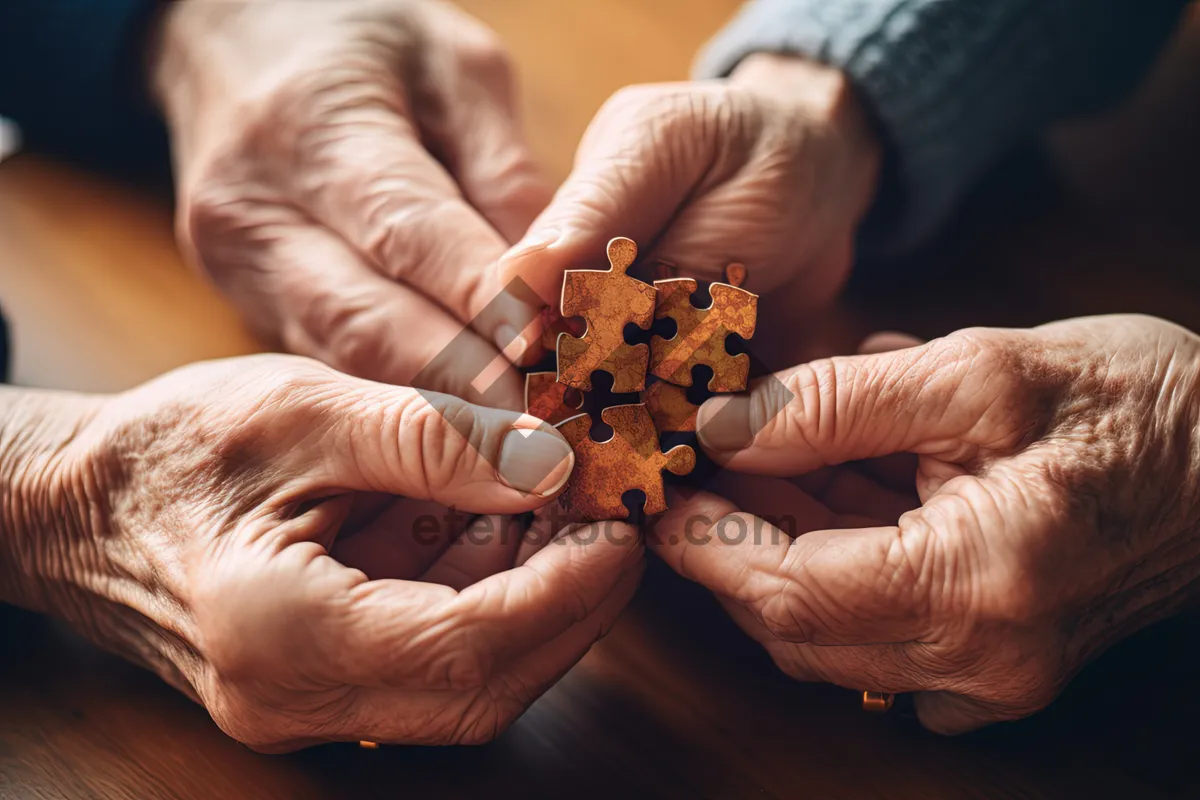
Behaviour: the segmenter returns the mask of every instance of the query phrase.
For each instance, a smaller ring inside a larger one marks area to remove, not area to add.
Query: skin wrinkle
[[[1196,442],[1200,404],[1194,392],[1197,339],[1191,334],[1153,319],[1120,317],[1071,321],[1051,330],[1022,333],[979,329],[930,344],[920,358],[931,375],[947,369],[960,378],[917,385],[947,412],[938,416],[906,405],[906,395],[887,379],[911,353],[868,357],[849,362],[879,378],[862,382],[822,361],[798,368],[789,379],[798,396],[787,431],[774,430],[755,447],[793,447],[831,461],[885,445],[895,427],[903,425],[924,441],[940,443],[943,453],[970,454],[948,429],[992,447],[976,465],[923,456],[919,462],[924,506],[901,517],[896,539],[887,553],[820,548],[820,564],[804,554],[794,565],[783,563],[766,583],[739,569],[722,573],[691,566],[701,553],[685,543],[670,560],[687,577],[703,579],[788,673],[873,689],[911,684],[936,694],[918,694],[918,712],[929,727],[950,732],[1027,715],[1048,704],[1084,664],[1113,642],[1193,601],[1197,591],[1200,449]],[[840,640],[877,639],[875,604],[891,611],[904,591],[927,597],[932,629],[886,654],[854,646],[787,642],[835,629]],[[846,396],[847,382],[855,388],[837,407],[842,427],[834,437],[822,427],[819,448],[807,437],[832,400]],[[796,484],[829,499],[832,476],[826,468]],[[765,387],[749,405],[751,420],[770,406],[773,391]],[[891,428],[862,429],[879,416],[894,418]],[[823,369],[835,373],[837,383],[812,374]],[[966,464],[978,474],[953,474]],[[753,580],[752,594],[737,591]]]
[[[374,480],[386,487],[398,465],[390,442],[378,448],[379,435],[414,407],[412,391],[372,385],[279,355],[197,365],[110,400],[69,450],[73,469],[53,474],[90,476],[78,483],[103,501],[86,504],[87,515],[59,514],[58,519],[86,520],[103,506],[104,548],[77,547],[49,609],[67,617],[98,642],[153,669],[202,700],[224,730],[260,750],[277,750],[320,740],[344,723],[341,712],[359,693],[341,682],[350,672],[371,683],[381,662],[399,671],[409,689],[396,689],[400,703],[417,703],[440,671],[478,691],[485,666],[464,666],[463,657],[474,651],[489,666],[498,652],[519,663],[542,643],[539,630],[521,631],[520,642],[501,638],[508,617],[532,609],[558,609],[550,618],[585,649],[590,635],[611,626],[613,590],[640,560],[640,548],[611,554],[603,540],[540,554],[533,580],[489,584],[519,592],[506,598],[482,586],[471,595],[413,582],[411,588],[371,581],[327,556],[327,529],[341,527],[351,508],[347,490]],[[459,454],[470,442],[490,453],[513,421],[492,431],[459,402],[446,398],[445,418],[424,402],[425,418],[473,424],[465,439],[451,444],[447,422],[441,422],[440,456],[452,471],[471,466]],[[541,680],[521,671],[497,690],[504,721],[514,718]],[[463,717],[442,711],[432,717],[441,727],[405,733],[406,737],[446,743]],[[394,429],[399,450],[439,438],[420,426]],[[296,451],[332,453],[334,461],[314,466]],[[455,480],[455,473],[438,468],[423,477],[427,484]],[[426,609],[435,601],[448,625],[440,630]],[[400,630],[377,627],[393,605]],[[56,535],[46,554],[56,564],[65,542]],[[592,595],[599,596],[606,610],[589,622]],[[378,648],[399,649],[400,661],[378,657]],[[322,469],[348,484],[334,490]],[[302,511],[303,503],[313,498],[334,498]],[[350,447],[329,447],[333,432]],[[318,646],[345,638],[343,647]],[[491,736],[489,725],[471,736]],[[568,580],[550,580],[566,568]],[[326,514],[330,502],[346,506]]]

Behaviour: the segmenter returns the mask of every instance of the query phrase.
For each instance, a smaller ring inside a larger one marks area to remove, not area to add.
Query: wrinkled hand
[[[496,736],[605,633],[637,587],[643,550],[634,530],[617,523],[554,532],[542,516],[531,524],[513,516],[542,506],[558,493],[574,461],[561,435],[529,417],[477,407],[449,397],[350,378],[314,362],[290,356],[263,356],[190,366],[121,396],[88,400],[51,395],[37,403],[43,417],[60,407],[58,424],[24,425],[18,443],[48,442],[16,471],[20,488],[5,496],[5,534],[22,530],[0,565],[18,567],[0,578],[4,599],[66,618],[99,643],[149,667],[202,702],[225,732],[256,749],[275,752],[331,740],[437,743],[481,742]],[[70,435],[46,436],[49,427]]]
[[[686,276],[722,281],[727,264],[742,262],[750,273],[747,288],[764,295],[764,314],[777,307],[794,327],[796,312],[829,302],[849,273],[856,227],[872,200],[878,166],[878,146],[844,76],[835,70],[794,58],[762,55],[748,58],[728,80],[634,86],[618,92],[596,115],[580,146],[572,174],[521,242],[505,257],[502,267],[506,278],[521,277],[548,302],[557,302],[563,270],[581,267],[604,268],[605,242],[615,235],[629,236],[639,242],[644,262],[667,261]]]
[[[471,384],[502,349],[519,362],[525,347],[518,334],[535,318],[538,304],[530,295],[504,294],[494,264],[551,197],[518,128],[510,63],[492,32],[450,5],[436,0],[370,0],[230,3],[219,0],[183,0],[166,8],[152,65],[155,87],[171,128],[178,189],[178,233],[184,250],[238,305],[252,326],[271,340],[361,377],[443,391],[494,406],[519,408],[522,388],[513,369],[479,387]]]
[[[700,412],[701,438],[708,452],[733,471],[771,477],[734,476],[732,482],[770,481],[742,508],[770,515],[773,525],[714,494],[701,494],[669,511],[649,545],[682,574],[709,587],[790,676],[876,691],[915,692],[919,718],[934,731],[953,733],[1030,714],[1046,706],[1083,665],[1116,641],[1177,609],[1196,594],[1200,544],[1200,449],[1197,442],[1200,342],[1195,335],[1158,319],[1120,316],[1073,320],[1029,330],[971,329],[908,350],[811,362],[758,384],[748,396],[712,399]],[[915,509],[905,513],[906,497],[857,472],[824,467],[900,453],[918,453]]]

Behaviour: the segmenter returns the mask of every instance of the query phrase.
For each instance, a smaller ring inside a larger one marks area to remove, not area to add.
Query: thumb
[[[697,420],[699,441],[716,460],[738,471],[777,475],[801,474],[823,466],[905,452],[933,455],[956,462],[966,459],[979,447],[1003,437],[990,415],[1012,412],[996,399],[1001,389],[994,381],[1006,376],[1004,359],[984,357],[998,352],[978,347],[969,336],[956,335],[899,351],[815,361],[756,381],[749,394],[713,397],[701,407]],[[1006,418],[999,423],[1012,427]]]
[[[505,283],[519,277],[547,302],[556,305],[565,269],[605,268],[606,243],[615,236],[625,236],[643,244],[645,253],[710,169],[712,142],[706,126],[691,123],[696,110],[681,87],[665,85],[628,88],[614,95],[598,113],[585,134],[571,174],[525,236],[501,260],[501,278]]]
[[[531,416],[478,406],[448,395],[356,380],[353,389],[338,388],[339,402],[319,412],[333,417],[322,426],[331,431],[332,444],[324,467],[332,473],[330,479],[355,490],[387,493],[431,501],[471,513],[521,513],[539,508],[561,491],[573,470],[574,456],[568,443],[554,428]]]

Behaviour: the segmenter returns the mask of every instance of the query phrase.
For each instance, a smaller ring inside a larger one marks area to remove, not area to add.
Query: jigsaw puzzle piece
[[[628,510],[622,502],[623,493],[640,489],[645,495],[644,513],[652,515],[666,510],[662,471],[667,470],[677,475],[686,475],[695,467],[696,457],[692,447],[680,445],[665,453],[661,451],[657,432],[648,410],[641,404],[608,407],[601,412],[601,419],[613,429],[614,435],[606,442],[596,442],[591,437],[592,417],[586,413],[561,422],[557,427],[574,449],[577,463],[570,483],[562,498],[570,509],[590,520],[623,519],[628,518]]]
[[[564,318],[553,308],[547,307],[542,310],[540,317],[541,335],[540,340],[543,347],[548,351],[553,352],[556,348],[559,335],[565,332],[578,336],[584,332],[584,326],[577,324],[576,320]]]
[[[694,279],[682,278],[656,281],[657,296],[656,319],[672,318],[677,324],[677,332],[670,340],[655,335],[651,342],[650,373],[664,380],[685,387],[692,385],[692,368],[698,365],[708,366],[714,372],[707,386],[712,392],[733,392],[745,390],[748,380],[750,360],[746,354],[730,355],[726,348],[726,338],[733,332],[747,340],[753,337],[756,325],[758,295],[728,284],[715,283],[710,286],[711,305],[705,309],[699,309],[692,305],[690,297],[699,287]]]
[[[629,345],[624,341],[624,327],[631,323],[648,330],[654,318],[656,291],[654,287],[627,275],[627,271],[636,259],[637,247],[632,240],[618,236],[608,243],[609,270],[570,270],[565,273],[561,302],[563,317],[583,317],[588,326],[581,338],[566,332],[560,333],[557,340],[558,382],[585,391],[592,390],[591,375],[596,370],[608,371],[614,378],[614,393],[636,392],[644,388],[650,353],[647,344]]]
[[[526,374],[525,397],[526,412],[553,425],[578,414],[583,405],[584,399],[580,391],[557,382],[555,372],[539,372]]]
[[[688,389],[661,380],[649,386],[642,392],[642,401],[646,406],[656,427],[659,432],[695,432],[699,406],[688,400]]]

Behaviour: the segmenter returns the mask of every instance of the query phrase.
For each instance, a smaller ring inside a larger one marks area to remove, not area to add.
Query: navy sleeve
[[[0,114],[17,122],[26,148],[46,152],[93,166],[123,170],[137,169],[164,170],[168,167],[166,134],[145,93],[142,60],[148,30],[159,0],[0,0]]]
[[[1177,26],[1185,6],[1184,0],[752,0],[704,52],[697,69],[705,77],[726,75],[745,57],[756,52],[795,53],[839,67],[851,78],[879,126],[889,157],[876,209],[864,227],[860,250],[866,257],[886,257],[909,249],[931,235],[945,220],[969,186],[1007,150],[1027,142],[1058,120],[1110,107],[1135,85]]]

